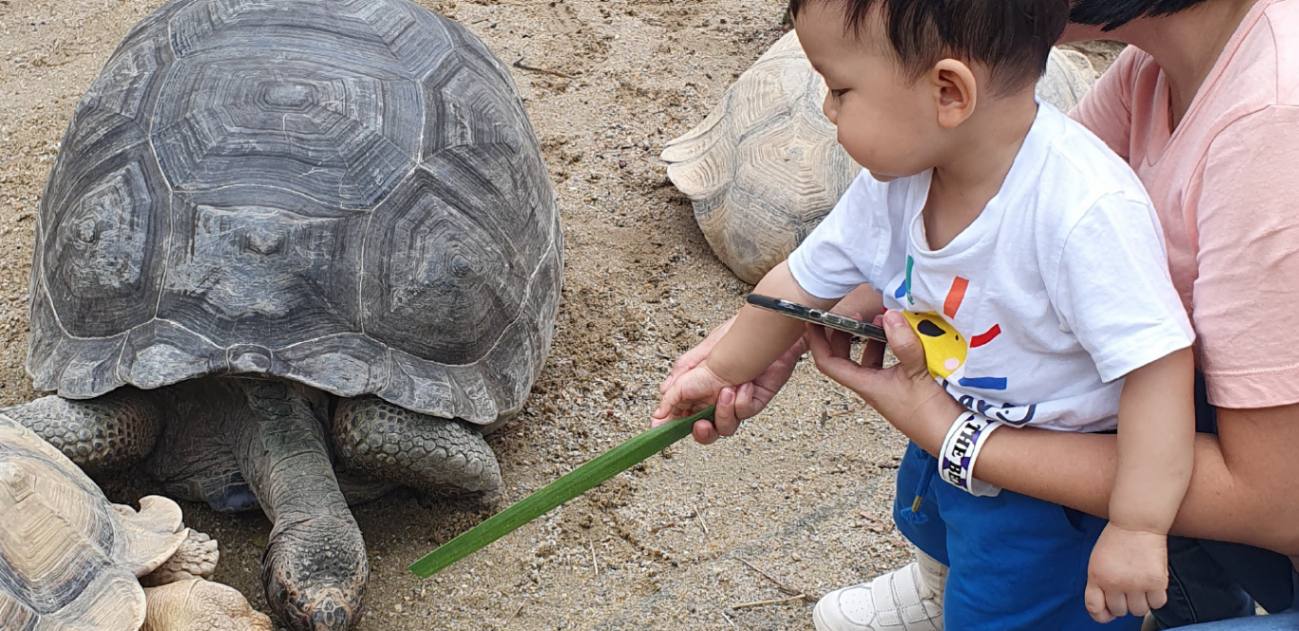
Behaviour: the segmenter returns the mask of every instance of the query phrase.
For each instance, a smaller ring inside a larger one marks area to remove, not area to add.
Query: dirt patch
[[[368,544],[373,570],[362,631],[436,629],[808,629],[814,596],[890,568],[907,557],[889,516],[893,473],[905,441],[876,416],[805,364],[771,410],[737,437],[709,449],[682,444],[428,581],[417,581],[404,568],[423,553],[488,516],[493,509],[469,503],[430,502],[402,492],[355,510]],[[421,4],[466,23],[512,68],[544,150],[564,210],[567,286],[553,354],[524,414],[491,439],[507,481],[502,504],[511,503],[646,427],[658,383],[673,358],[731,313],[747,288],[713,257],[694,223],[689,204],[670,186],[656,157],[664,143],[700,121],[730,83],[782,34],[783,1],[532,0],[426,1]],[[46,178],[74,106],[126,31],[162,2],[155,0],[0,0],[0,404],[16,403],[34,396],[26,375],[27,295],[35,215]],[[223,557],[217,578],[238,587],[266,612],[258,573],[269,526],[260,514],[226,516],[186,503],[188,521],[221,541]],[[151,489],[147,482],[121,481],[105,485],[121,501]],[[810,598],[752,608],[736,605],[789,598],[782,585]]]

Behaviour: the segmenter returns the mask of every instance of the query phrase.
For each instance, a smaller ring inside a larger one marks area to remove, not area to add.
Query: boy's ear
[[[937,62],[927,75],[933,90],[939,126],[948,129],[957,128],[972,116],[976,108],[979,95],[977,82],[974,73],[967,64],[957,60],[949,58]]]

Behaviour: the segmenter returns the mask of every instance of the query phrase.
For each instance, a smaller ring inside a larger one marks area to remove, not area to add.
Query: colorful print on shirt
[[[960,386],[977,389],[1001,391],[1008,390],[1008,381],[1007,377],[966,376],[962,373],[970,351],[987,345],[1001,335],[1000,324],[994,324],[985,332],[970,338],[969,346],[954,325],[942,316],[934,313],[922,313],[904,312],[904,316],[921,341],[926,351],[927,363],[931,375],[940,380],[956,380]],[[944,315],[955,320],[971,283],[967,278],[956,276],[953,281],[944,303]],[[895,294],[899,300],[905,296],[909,304],[916,304],[911,293],[911,280],[914,267],[914,258],[908,255],[906,279]]]

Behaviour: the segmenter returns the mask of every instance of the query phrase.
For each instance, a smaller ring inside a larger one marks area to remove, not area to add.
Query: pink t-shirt
[[[1206,377],[1210,402],[1219,407],[1245,409],[1299,403],[1299,216],[1299,0],[1260,0],[1233,36],[1175,132],[1170,129],[1170,95],[1166,77],[1150,56],[1130,46],[1078,107],[1073,115],[1128,161],[1144,183],[1157,208],[1166,235],[1171,275],[1196,328],[1199,365]]]

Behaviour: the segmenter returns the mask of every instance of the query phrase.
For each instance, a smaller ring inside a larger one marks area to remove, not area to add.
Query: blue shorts
[[[1097,624],[1085,610],[1084,598],[1090,554],[1107,521],[1080,512],[1004,490],[996,498],[975,497],[936,478],[935,459],[912,443],[899,466],[894,514],[898,529],[921,550],[951,567],[944,598],[944,621],[947,631],[1006,631],[1018,629],[1137,631],[1142,619],[1129,616],[1105,625]],[[917,511],[912,511],[917,494],[922,498]]]

